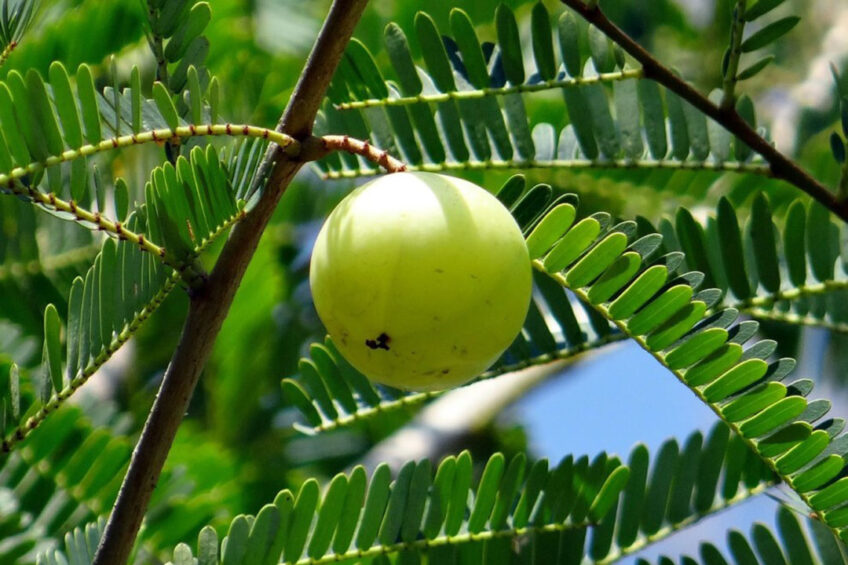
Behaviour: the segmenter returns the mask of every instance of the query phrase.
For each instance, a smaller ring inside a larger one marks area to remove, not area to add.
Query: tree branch
[[[610,20],[595,3],[591,6],[580,0],[560,0],[581,15],[584,19],[599,29],[641,64],[646,78],[652,79],[678,95],[725,128],[761,156],[769,163],[773,176],[788,182],[805,192],[830,210],[844,221],[848,222],[848,202],[840,202],[829,188],[819,182],[794,162],[780,152],[765,139],[758,134],[732,107],[722,109],[679,77],[666,67]]]
[[[192,294],[188,314],[179,342],[132,457],[129,467],[94,559],[94,565],[121,565],[127,561],[152,494],[185,411],[249,262],[281,196],[303,163],[286,158],[279,146],[272,145],[265,157],[261,171],[269,179],[258,203],[233,230],[206,282]],[[368,0],[334,0],[323,26],[278,126],[278,131],[300,138],[308,136],[326,89]]]

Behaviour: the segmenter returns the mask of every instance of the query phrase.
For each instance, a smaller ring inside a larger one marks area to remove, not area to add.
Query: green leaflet
[[[307,555],[314,559],[319,557],[326,553],[330,545],[333,533],[338,524],[341,517],[348,485],[348,478],[341,474],[334,477],[329,486],[325,496],[324,502],[321,506],[308,548]]]
[[[593,26],[589,26],[588,35],[588,41],[591,58],[596,69],[600,72],[604,73],[613,71],[616,63],[614,59],[612,46],[611,42],[602,31]]]
[[[60,339],[61,323],[59,319],[58,312],[53,304],[48,304],[45,310],[44,317],[44,355],[47,362],[47,372],[49,376],[49,381],[52,385],[53,390],[57,391],[62,390],[63,386],[62,355]]]
[[[332,548],[334,553],[343,553],[350,547],[359,518],[359,508],[364,505],[367,477],[363,467],[355,467],[349,478],[343,507],[334,538]]]
[[[601,241],[575,264],[569,271],[567,278],[567,282],[570,286],[578,288],[587,286],[605,271],[618,257],[627,245],[627,236],[620,232],[614,232]]]
[[[727,420],[733,422],[745,419],[757,414],[766,408],[774,404],[786,396],[787,390],[785,386],[780,383],[771,382],[760,385],[757,390],[734,401],[730,402],[727,406],[722,409],[722,413]]]
[[[543,4],[540,2],[533,6],[531,21],[533,52],[538,70],[543,80],[552,80],[556,73],[556,66],[554,54],[550,18],[547,10]]]
[[[627,158],[638,159],[642,157],[644,150],[642,140],[642,129],[640,125],[640,104],[642,100],[639,96],[640,85],[647,81],[625,81],[614,84],[614,97],[616,116],[621,136],[621,141],[624,154]],[[656,104],[661,101],[657,99],[646,103],[650,106],[650,111],[645,105],[645,132],[649,139],[649,144],[653,144],[657,147],[652,147],[652,154],[656,156],[665,140],[665,133],[663,130],[660,142],[657,128],[660,124],[656,123],[656,114],[650,115],[658,110],[662,112],[661,107],[657,108]]]
[[[737,74],[737,80],[741,81],[749,79],[758,74],[775,59],[774,55],[770,55],[763,57],[745,68]]]
[[[315,479],[309,479],[303,484],[296,497],[284,548],[283,556],[286,561],[297,561],[302,553],[307,540],[315,511],[319,503],[319,485]]]
[[[476,35],[473,24],[467,14],[459,8],[451,10],[450,19],[451,29],[463,56],[463,60],[468,77],[471,83],[478,88],[483,88],[489,85],[489,77],[481,47]]]
[[[808,437],[779,458],[777,462],[778,470],[783,473],[794,473],[809,463],[814,458],[823,452],[829,442],[828,434],[823,430],[817,430]],[[832,496],[842,491],[832,490],[821,496],[815,494],[811,502],[814,506],[822,508],[827,508],[832,505]],[[828,489],[824,489],[823,493]]]
[[[488,517],[491,513],[494,506],[498,488],[504,471],[505,463],[503,456],[494,455],[488,462],[481,478],[474,506],[468,521],[468,530],[472,533],[479,533],[483,528]]]
[[[247,552],[247,538],[249,534],[251,526],[245,516],[238,516],[230,525],[227,535],[228,543],[222,555],[222,562],[228,565],[233,564],[240,563]]]
[[[775,228],[766,198],[762,193],[756,197],[752,206],[750,229],[750,238],[756,261],[757,274],[763,287],[770,292],[777,292],[780,287],[781,280],[775,235]]]
[[[690,150],[689,143],[689,132],[683,108],[683,102],[675,93],[666,93],[666,100],[668,111],[668,117],[670,129],[670,139],[672,150],[672,154],[674,158],[682,161],[688,158]]]
[[[655,294],[666,282],[668,272],[667,268],[661,265],[654,265],[646,270],[614,300],[610,307],[610,311],[614,317],[627,317],[633,313]]]
[[[593,304],[597,304],[608,301],[632,279],[638,272],[642,262],[640,254],[632,252],[629,252],[622,255],[615,260],[593,286],[588,295],[589,301]]]
[[[668,150],[666,135],[666,127],[665,116],[659,87],[653,81],[645,80],[639,80],[637,84],[639,102],[643,109],[643,117],[646,136],[651,155],[656,159],[664,159]]]
[[[159,110],[169,128],[174,129],[179,125],[179,119],[176,108],[169,92],[165,86],[159,82],[155,82],[153,86],[153,93],[154,99]]]
[[[636,314],[628,323],[628,329],[637,335],[650,333],[670,318],[682,308],[692,296],[692,288],[685,285],[677,285],[660,295]]]
[[[713,158],[719,162],[724,162],[731,159],[733,150],[733,137],[731,133],[715,121],[707,119],[707,132],[710,148]],[[714,89],[709,96],[709,100],[718,105],[720,104],[723,97],[723,92],[719,89]]]
[[[686,305],[680,309],[667,320],[663,322],[647,336],[646,345],[651,351],[659,351],[665,349],[687,334],[695,325],[703,319],[704,314],[707,309],[706,303],[698,300]]]
[[[401,91],[403,95],[418,95],[421,91],[422,85],[414,65],[406,38],[401,29],[393,24],[389,24],[385,31],[385,42],[392,64],[400,79]],[[411,117],[422,140],[429,157],[435,161],[444,160],[446,155],[443,147],[438,137],[437,127],[433,116],[424,105],[416,105],[410,108]]]
[[[582,73],[582,67],[579,42],[580,36],[579,26],[575,15],[569,11],[564,12],[560,15],[557,27],[561,56],[566,69],[569,74],[574,77],[579,77]]]
[[[727,341],[728,335],[726,330],[722,328],[710,328],[690,337],[666,356],[665,361],[668,366],[673,369],[681,369],[692,365],[711,354],[724,344]]]
[[[595,218],[587,218],[575,224],[547,255],[544,260],[546,269],[550,271],[559,271],[565,268],[580,256],[582,252],[588,248],[598,235],[601,229],[600,223]]]
[[[198,71],[194,66],[189,66],[187,72],[187,84],[189,95],[190,111],[191,123],[198,124],[203,121],[203,94]],[[136,131],[136,123],[140,128],[140,106],[137,111],[134,107],[133,118],[133,130]],[[136,91],[135,85],[132,92]]]
[[[407,499],[410,494],[412,477],[416,469],[416,464],[410,461],[405,464],[399,472],[391,487],[385,515],[376,540],[382,545],[388,545],[398,539],[405,515]]]
[[[787,33],[796,26],[800,19],[798,16],[788,16],[767,25],[753,34],[742,42],[740,48],[743,53],[758,50],[772,43]]]
[[[749,6],[745,11],[744,16],[745,21],[752,21],[764,15],[785,2],[785,0],[758,0],[753,6]]]
[[[73,95],[68,74],[64,66],[55,61],[50,67],[49,77],[53,89],[54,99],[62,126],[64,135],[70,147],[79,147],[83,141],[80,119],[76,102]]]
[[[498,40],[503,59],[504,70],[509,81],[514,85],[522,84],[525,80],[525,74],[522,50],[517,22],[512,11],[503,4],[499,4],[495,12],[495,16]]]
[[[785,423],[801,415],[808,405],[803,397],[795,397],[785,398],[775,403],[762,411],[754,417],[742,424],[740,428],[743,434],[747,437],[759,437],[774,430]]]
[[[80,107],[85,128],[85,136],[87,141],[92,144],[99,142],[102,138],[102,133],[92,74],[88,66],[82,64],[77,71],[77,83]]]
[[[742,301],[751,295],[751,290],[745,269],[745,260],[743,251],[741,234],[733,207],[726,198],[722,198],[719,203],[717,220],[720,248],[729,286],[735,296]]]
[[[211,10],[210,5],[206,2],[197,2],[191,8],[179,27],[171,38],[164,50],[164,56],[170,62],[176,62],[183,57],[191,42],[201,34],[211,20]]]
[[[3,131],[8,147],[17,166],[24,166],[30,162],[31,158],[25,142],[22,135],[21,127],[16,116],[11,92],[5,84],[0,84],[0,125],[2,125]]]

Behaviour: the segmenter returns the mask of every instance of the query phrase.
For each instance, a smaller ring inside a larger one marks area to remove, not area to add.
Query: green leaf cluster
[[[416,64],[406,33],[394,23],[385,28],[385,46],[395,78],[386,77],[364,44],[352,40],[334,79],[319,125],[321,133],[345,132],[370,141],[404,159],[412,170],[437,171],[445,170],[563,168],[653,168],[764,171],[749,150],[676,95],[643,78],[643,70],[636,68],[596,29],[580,22],[574,14],[565,10],[552,15],[541,3],[534,5],[531,20],[531,45],[522,46],[514,12],[502,4],[495,12],[497,43],[480,40],[467,14],[457,7],[450,14],[450,35],[446,35],[425,12],[416,16],[414,33],[424,61]],[[334,155],[317,164],[328,179],[374,174],[377,170],[353,156]],[[526,109],[543,95],[547,114],[558,118],[554,122],[536,118]],[[751,123],[757,122],[750,102],[742,110]]]

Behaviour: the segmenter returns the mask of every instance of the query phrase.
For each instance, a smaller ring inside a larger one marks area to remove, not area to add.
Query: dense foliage
[[[0,30],[0,563],[92,564],[158,389],[177,345],[194,344],[206,366],[186,410],[149,503],[131,558],[135,563],[568,563],[637,561],[640,552],[682,534],[701,541],[664,563],[848,563],[848,438],[840,404],[848,363],[848,57],[826,39],[846,35],[847,7],[827,1],[832,17],[816,16],[807,0],[717,0],[711,3],[562,1],[375,2],[367,6],[317,105],[314,135],[295,135],[275,123],[288,104],[331,2],[142,0],[2,0]],[[489,189],[509,210],[524,234],[533,264],[534,295],[521,333],[493,366],[456,392],[410,392],[372,383],[342,357],[316,316],[308,285],[309,255],[319,227],[337,202],[364,178],[403,168],[461,176]],[[520,422],[496,417],[503,408],[558,378],[569,379],[581,358],[627,339],[652,356],[654,370],[688,390],[716,416],[713,428],[695,433],[666,426],[662,396],[655,399],[655,423],[669,439],[654,451],[639,443],[628,454],[573,453],[551,462],[535,453]],[[219,263],[232,260],[230,245],[279,189],[285,191],[260,239],[224,322],[199,339],[180,332],[213,284]],[[715,538],[698,530],[715,513],[767,495],[781,502],[774,523]],[[297,167],[306,162],[291,184],[267,182],[281,162]],[[797,360],[814,344],[825,358],[801,365],[819,374],[796,371]],[[439,426],[446,408],[453,411],[451,425]],[[362,0],[336,0],[341,12]],[[837,405],[813,391],[814,380]]]

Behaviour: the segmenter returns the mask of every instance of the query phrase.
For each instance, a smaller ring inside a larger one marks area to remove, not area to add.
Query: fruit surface
[[[318,235],[311,262],[310,281],[315,306],[337,348],[350,363],[373,381],[408,390],[440,390],[461,384],[485,371],[513,341],[524,323],[531,295],[531,268],[525,241],[509,211],[489,192],[463,179],[430,173],[396,173],[380,177],[356,189],[333,210]]]

